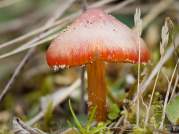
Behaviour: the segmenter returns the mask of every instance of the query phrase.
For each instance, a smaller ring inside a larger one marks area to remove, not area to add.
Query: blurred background
[[[83,0],[0,0],[0,91],[1,95],[0,106],[0,133],[11,133],[12,119],[16,116],[25,121],[30,121],[30,126],[32,124],[45,131],[50,132],[62,131],[69,127],[67,120],[73,120],[69,110],[68,99],[71,97],[73,108],[80,120],[85,121],[87,112],[87,101],[86,87],[84,93],[82,91],[79,84],[71,94],[69,93],[54,107],[47,103],[47,97],[43,100],[44,96],[52,94],[60,90],[70,87],[75,81],[81,77],[81,67],[66,69],[62,69],[57,72],[55,72],[48,67],[45,57],[45,52],[49,45],[52,39],[56,37],[60,31],[68,25],[78,16],[83,12],[84,2]],[[127,25],[132,29],[134,26],[134,15],[136,8],[141,8],[141,17],[143,21],[143,29],[142,36],[151,52],[151,59],[149,64],[141,66],[141,82],[148,77],[160,59],[161,28],[164,24],[166,17],[169,17],[172,25],[178,26],[179,22],[179,0],[87,0],[87,7],[100,7],[108,12]],[[106,78],[109,89],[109,100],[121,107],[122,103],[124,99],[132,99],[136,91],[137,81],[137,65],[125,63],[118,64],[108,63],[106,70]],[[170,55],[170,59],[166,61],[159,76],[158,84],[156,89],[161,93],[161,97],[166,93],[168,82],[168,80],[171,76],[175,66],[177,57],[173,50],[173,55]],[[144,100],[146,102],[153,86],[154,81],[152,79],[147,91],[144,95]],[[49,111],[42,115],[38,115],[43,109],[44,106]],[[63,97],[63,91],[58,97]],[[38,117],[38,119],[34,121],[34,117]],[[166,52],[169,47],[169,45],[165,49]],[[177,86],[176,93],[178,88]]]

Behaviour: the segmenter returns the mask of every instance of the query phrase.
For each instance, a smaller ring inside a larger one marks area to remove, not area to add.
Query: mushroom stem
[[[96,61],[92,63],[87,65],[88,83],[88,103],[89,111],[91,111],[95,106],[96,108],[96,121],[100,122],[101,121],[105,121],[106,119],[107,110],[106,107],[106,95],[107,93],[105,79],[105,65],[103,61]]]

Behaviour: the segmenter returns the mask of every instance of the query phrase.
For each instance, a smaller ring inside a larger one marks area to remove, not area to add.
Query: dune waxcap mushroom
[[[150,57],[150,54],[144,42],[134,31],[129,28],[124,24],[112,16],[107,14],[103,10],[99,9],[89,9],[80,16],[69,26],[62,32],[59,35],[51,44],[47,51],[46,56],[47,62],[49,66],[55,69],[69,67],[77,66],[86,65],[87,69],[88,81],[88,100],[89,110],[93,107],[97,107],[96,114],[96,121],[105,121],[107,112],[106,105],[106,96],[105,71],[105,62],[121,62],[138,63],[139,55],[138,57],[140,51],[140,63],[144,63],[148,61]],[[138,46],[140,41],[140,47]]]

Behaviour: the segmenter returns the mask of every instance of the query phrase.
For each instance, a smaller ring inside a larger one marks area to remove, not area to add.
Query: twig
[[[12,130],[14,134],[48,134],[44,132],[43,132],[40,130],[36,128],[32,128],[27,125],[19,119],[18,118],[14,118],[13,121],[13,130]]]
[[[0,103],[4,97],[9,90],[11,89],[10,87],[14,81],[15,79],[21,71],[23,68],[25,64],[31,56],[35,50],[35,48],[31,48],[33,49],[30,49],[20,63],[15,70],[11,78],[8,82],[0,95]],[[75,1],[73,0],[71,0],[65,3],[66,5],[66,6],[64,5],[58,9],[57,8],[57,12],[55,12],[54,16],[51,17],[47,22],[44,27],[48,27],[48,26],[52,25],[55,20],[62,15],[63,15],[63,14],[68,7]],[[29,42],[25,44],[30,44],[36,42],[37,39],[38,41],[38,37],[35,38]],[[42,34],[38,35],[41,36],[41,35]]]
[[[14,81],[21,71],[23,67],[28,61],[29,57],[31,56],[34,51],[34,49],[30,49],[20,63],[15,70],[12,76],[8,82],[5,87],[2,91],[0,95],[0,103],[6,94],[10,89],[10,88]]]
[[[122,115],[118,120],[114,127],[119,127],[120,125],[120,123],[121,125],[124,119],[124,115]]]

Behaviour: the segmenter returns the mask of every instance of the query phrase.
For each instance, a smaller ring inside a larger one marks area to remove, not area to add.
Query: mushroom
[[[96,119],[98,122],[106,120],[107,110],[106,102],[107,90],[105,79],[105,62],[121,62],[138,63],[138,58],[139,40],[140,42],[140,53],[141,51],[140,63],[144,63],[148,61],[149,57],[150,57],[149,52],[143,40],[133,31],[125,25],[112,16],[107,14],[103,10],[99,9],[89,9],[80,16],[57,37],[51,44],[47,51],[46,56],[48,65],[54,69],[54,70],[58,70],[60,68],[67,68],[77,66],[81,66],[86,65],[87,70],[88,84],[88,101],[89,111],[94,107],[96,107]]]

